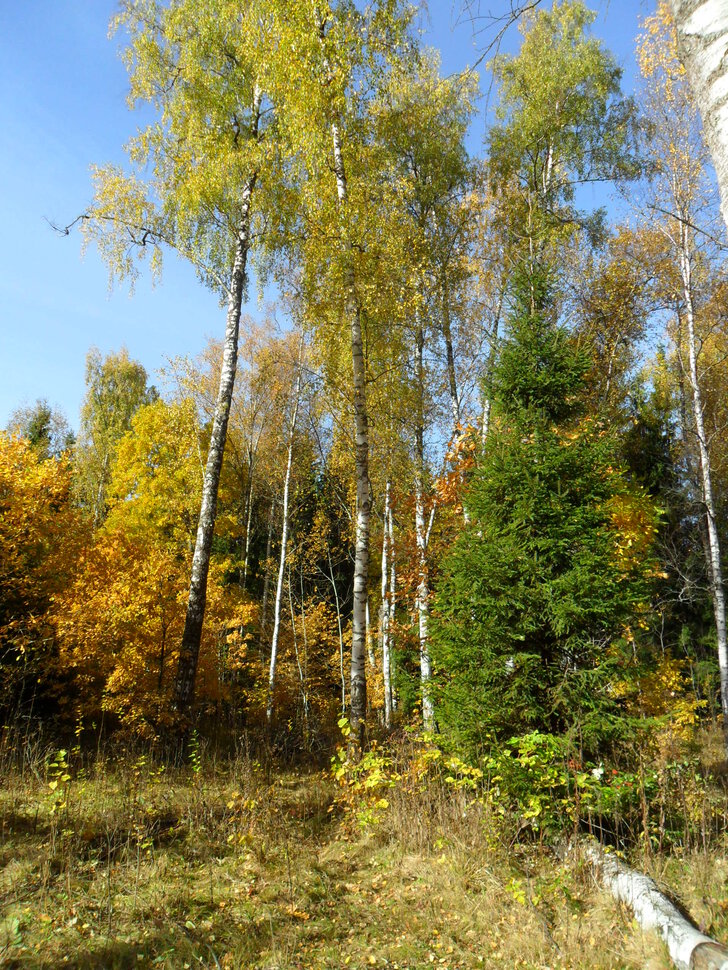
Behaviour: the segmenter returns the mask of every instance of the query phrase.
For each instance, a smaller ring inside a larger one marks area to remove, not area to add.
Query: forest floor
[[[538,845],[506,847],[490,836],[476,807],[458,792],[392,793],[387,809],[364,830],[340,803],[331,771],[271,771],[250,760],[163,769],[144,757],[129,756],[121,763],[98,762],[84,772],[72,773],[61,756],[50,774],[27,767],[6,773],[0,793],[0,966],[11,968],[241,968],[419,968],[525,970],[668,968],[661,942],[637,929],[630,915],[597,888],[587,868],[577,862],[564,867]],[[682,900],[707,927],[727,930],[726,863],[695,855],[654,874],[680,890]]]

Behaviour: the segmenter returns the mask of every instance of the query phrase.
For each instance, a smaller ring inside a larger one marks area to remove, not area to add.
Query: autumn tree
[[[721,702],[724,718],[728,720],[728,636],[720,534],[711,455],[711,434],[706,426],[704,388],[706,381],[705,365],[701,357],[703,343],[719,320],[709,310],[717,257],[713,217],[714,197],[708,169],[708,155],[702,135],[697,107],[690,92],[685,71],[679,60],[675,29],[668,3],[663,1],[654,15],[647,19],[637,55],[646,87],[646,110],[652,126],[644,147],[652,163],[651,193],[647,205],[656,234],[663,242],[661,272],[662,293],[665,304],[675,308],[678,360],[687,389],[685,405],[690,417],[690,430],[697,456],[701,499],[708,542],[706,554],[717,641]]]
[[[72,682],[63,699],[67,715],[98,719],[103,715],[126,731],[144,737],[157,737],[174,727],[173,694],[189,579],[190,550],[193,546],[203,482],[198,426],[193,402],[189,399],[171,404],[159,399],[138,409],[129,431],[120,439],[108,489],[109,513],[77,564],[72,581],[54,603],[53,616],[59,639],[58,667]],[[212,560],[209,584],[209,619],[202,642],[198,680],[200,709],[221,711],[221,702],[225,699],[224,666],[230,659],[222,648],[228,629],[238,630],[252,616],[249,604],[224,582],[229,563],[224,555]]]
[[[56,457],[71,449],[75,441],[75,436],[62,412],[50,406],[47,400],[39,398],[34,405],[26,405],[15,409],[10,416],[6,429],[9,433],[27,439],[41,459]]]
[[[131,427],[132,420],[138,409],[156,398],[157,392],[153,386],[149,386],[147,372],[140,363],[131,359],[125,347],[119,353],[110,353],[104,357],[93,347],[86,356],[86,391],[81,410],[81,421],[75,456],[75,483],[77,496],[82,506],[90,511],[95,527],[105,519],[107,508],[107,492],[118,445],[121,438]]]
[[[43,458],[28,440],[0,433],[0,596],[0,669],[2,676],[0,695],[0,713],[4,718],[31,713],[36,695],[48,698],[50,663],[53,657],[53,628],[48,615],[52,600],[63,591],[71,579],[75,560],[84,541],[83,521],[72,501],[71,467],[67,456]],[[40,701],[34,713],[40,713]]]
[[[354,455],[356,490],[356,528],[352,622],[350,718],[353,738],[361,745],[366,715],[366,620],[370,547],[371,485],[369,462],[369,415],[364,327],[372,334],[381,297],[374,288],[383,278],[373,270],[376,248],[375,227],[380,228],[371,197],[379,165],[366,110],[376,83],[402,51],[410,11],[396,0],[378,1],[361,14],[353,4],[324,2],[274,4],[277,37],[275,75],[271,95],[278,108],[279,121],[301,170],[297,214],[306,300],[318,310],[327,303],[323,318],[331,321],[337,329],[340,347],[345,328],[348,344],[350,403],[354,429]]]
[[[151,252],[152,269],[159,270],[163,248],[170,247],[193,263],[201,279],[227,300],[226,330],[219,386],[208,450],[185,622],[173,701],[179,714],[185,715],[192,700],[205,608],[206,592],[219,483],[236,368],[240,316],[247,283],[246,271],[254,216],[254,191],[277,169],[272,153],[266,150],[274,126],[263,102],[261,56],[270,49],[265,3],[214,3],[180,0],[166,6],[147,0],[126,5],[116,22],[130,38],[125,57],[130,76],[130,103],[147,103],[159,118],[129,142],[128,151],[137,174],[126,175],[112,166],[96,171],[96,200],[84,219],[84,228],[97,243],[115,275],[132,275],[137,271],[133,256]]]
[[[568,242],[581,229],[593,239],[599,237],[605,212],[588,213],[579,209],[579,186],[634,177],[639,171],[635,140],[637,129],[634,99],[622,97],[620,85],[621,71],[613,55],[588,31],[596,16],[579,0],[564,0],[549,11],[537,10],[523,15],[520,25],[524,40],[517,56],[500,55],[493,60],[493,73],[500,86],[499,121],[489,132],[489,166],[492,185],[505,190],[506,209],[503,215],[523,257],[536,263]]]

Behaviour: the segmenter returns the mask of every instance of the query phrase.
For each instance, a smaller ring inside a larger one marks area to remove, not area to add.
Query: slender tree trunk
[[[257,179],[257,172],[253,172],[244,186],[229,291],[226,327],[221,374],[203,483],[202,499],[192,564],[187,610],[174,689],[174,705],[178,714],[186,715],[193,697],[206,602],[207,582],[216,514],[218,488],[223,459],[237,363],[240,319],[246,281],[246,269],[250,240],[250,221],[252,197]],[[257,140],[261,101],[260,91],[256,88],[252,115],[251,136]]]
[[[370,616],[369,603],[367,598],[366,611],[366,631],[367,655],[370,668],[374,671],[376,665],[376,661]]]
[[[309,708],[306,681],[298,647],[298,642],[296,630],[295,615],[293,604],[290,565],[288,567],[288,588],[292,635],[295,655],[297,664],[304,722],[304,740],[307,745],[309,736]],[[305,612],[302,612],[304,637],[305,639]]]
[[[346,712],[346,681],[344,669],[344,645],[342,621],[341,611],[339,597],[330,554],[327,549],[327,554],[329,566],[330,578],[334,595],[336,609],[339,643],[340,663],[341,695],[342,713]]]
[[[485,444],[490,428],[492,401],[489,385],[495,362],[500,321],[503,299],[503,293],[501,293],[493,326],[484,379],[483,411],[481,425],[481,443]]]
[[[443,335],[445,341],[448,385],[454,432],[458,438],[461,432],[461,422],[462,418],[457,386],[457,378],[451,328],[451,318],[449,302],[449,290],[446,277],[444,278],[441,289],[442,301],[442,317]]]
[[[678,46],[703,122],[706,139],[716,171],[721,195],[723,216],[728,227],[728,98],[727,94],[728,76],[728,6],[724,0],[670,0],[677,28]]]
[[[415,516],[419,579],[416,598],[417,602],[423,723],[425,730],[430,731],[434,728],[434,710],[431,688],[431,664],[428,639],[429,605],[429,575],[427,555],[428,532],[425,513],[424,494],[424,393],[424,332],[421,324],[417,326],[416,339],[416,354],[415,367],[417,383],[418,401],[417,425],[415,431]]]
[[[726,626],[726,612],[719,536],[716,518],[711,465],[704,422],[704,409],[698,375],[697,358],[697,341],[694,316],[691,257],[687,228],[683,222],[681,226],[681,246],[679,255],[686,314],[689,368],[688,377],[692,395],[693,417],[699,452],[702,496],[706,517],[709,551],[709,576],[716,628],[721,695],[721,704],[724,722],[724,730],[728,739],[728,646]]]
[[[390,546],[389,523],[391,512],[391,482],[388,478],[385,488],[385,501],[383,521],[381,578],[381,646],[384,692],[384,718],[386,727],[390,729],[392,720],[392,695],[390,653],[390,606],[388,586],[389,574],[389,554]]]
[[[242,589],[246,591],[249,565],[250,547],[252,518],[253,498],[254,485],[253,480],[253,467],[254,461],[252,449],[249,452],[248,485],[245,546]]]
[[[449,300],[449,290],[446,277],[444,277],[441,289],[442,305],[442,317],[443,335],[445,340],[449,395],[453,422],[453,442],[456,446],[463,437],[462,417],[457,385],[457,378],[451,328],[451,318]],[[464,522],[467,527],[470,521],[468,511],[463,502],[462,510]],[[464,483],[464,476],[460,475],[460,481]]]
[[[366,693],[366,607],[368,592],[370,517],[369,441],[366,389],[366,375],[360,307],[356,292],[356,280],[349,250],[346,257],[348,264],[345,281],[346,291],[346,310],[350,328],[354,405],[356,492],[357,497],[352,628],[350,718],[351,736],[360,751],[363,746],[367,704]],[[347,182],[338,125],[332,124],[334,167],[340,211],[347,205]]]
[[[270,588],[271,568],[272,539],[275,508],[275,496],[271,501],[269,513],[266,551],[265,572],[260,624],[259,648],[262,652],[262,648],[267,622],[267,611]]]
[[[389,541],[390,576],[388,612],[389,612],[388,628],[389,634],[389,675],[392,713],[396,710],[398,701],[396,692],[394,688],[394,626],[396,615],[396,553],[394,539],[393,512],[390,500],[388,523]]]
[[[287,551],[289,498],[293,451],[300,398],[303,357],[303,337],[300,339],[298,367],[289,431],[287,462],[284,484],[280,556],[274,613],[274,625],[271,643],[269,670],[268,694],[266,710],[266,716],[268,727],[272,725],[276,673],[282,602],[283,585]]]

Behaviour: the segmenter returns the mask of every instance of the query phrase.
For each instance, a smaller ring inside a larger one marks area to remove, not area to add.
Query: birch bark
[[[347,261],[345,305],[350,329],[353,385],[355,434],[355,466],[357,502],[352,625],[350,717],[352,737],[359,747],[363,748],[367,700],[366,695],[366,609],[368,589],[370,518],[369,441],[365,367],[360,305],[357,298],[355,276],[349,253]],[[339,128],[333,123],[331,128],[338,201],[341,212],[345,209],[348,196],[347,181]]]
[[[390,652],[390,609],[391,605],[388,587],[389,574],[390,528],[389,524],[391,515],[391,482],[388,478],[385,487],[385,502],[383,520],[381,577],[381,645],[384,692],[384,713],[385,727],[390,728],[392,721],[392,694]]]
[[[723,217],[728,228],[728,6],[724,0],[670,0],[677,29],[679,53],[685,67],[703,121],[705,136],[715,167],[721,195]]]
[[[424,332],[421,322],[417,326],[415,346],[415,367],[418,396],[417,424],[415,432],[415,519],[418,556],[418,584],[416,598],[417,602],[423,725],[426,731],[431,731],[434,727],[434,708],[432,699],[431,682],[432,673],[428,639],[429,607],[429,576],[427,550],[428,538],[424,499],[424,476],[425,466],[424,443],[424,396],[425,392],[424,355]]]
[[[711,462],[704,420],[704,408],[698,373],[698,339],[696,334],[693,298],[691,253],[687,227],[683,221],[681,227],[679,259],[684,296],[688,343],[688,378],[691,390],[693,419],[698,447],[702,497],[705,510],[708,539],[708,554],[709,576],[716,628],[722,710],[726,735],[728,738],[728,646],[726,626],[726,613],[719,534],[717,525],[712,480]]]
[[[282,604],[283,583],[286,563],[289,519],[289,506],[290,486],[294,441],[300,401],[301,381],[303,366],[303,337],[301,337],[296,380],[289,431],[287,461],[284,484],[280,557],[274,611],[274,623],[271,646],[266,716],[268,728],[272,725],[274,703],[274,696]]]
[[[222,368],[203,483],[202,499],[193,557],[187,610],[174,688],[174,706],[178,714],[183,715],[187,713],[193,697],[206,602],[207,582],[216,514],[217,498],[237,363],[240,319],[246,281],[246,267],[250,241],[250,221],[252,197],[258,174],[253,172],[244,187],[229,290]],[[256,91],[251,135],[257,139],[261,102],[260,93]]]
[[[389,678],[392,713],[396,710],[398,701],[396,692],[394,688],[394,666],[393,647],[394,643],[393,628],[396,616],[396,559],[394,539],[393,512],[390,500],[388,523],[390,569],[389,592]]]

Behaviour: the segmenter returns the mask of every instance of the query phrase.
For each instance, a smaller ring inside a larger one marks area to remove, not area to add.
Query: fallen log
[[[581,844],[582,852],[614,897],[631,908],[638,923],[645,929],[658,932],[666,944],[670,958],[678,970],[728,970],[728,948],[702,933],[658,887],[652,878],[632,869],[614,854],[606,851],[599,843],[591,842]]]

